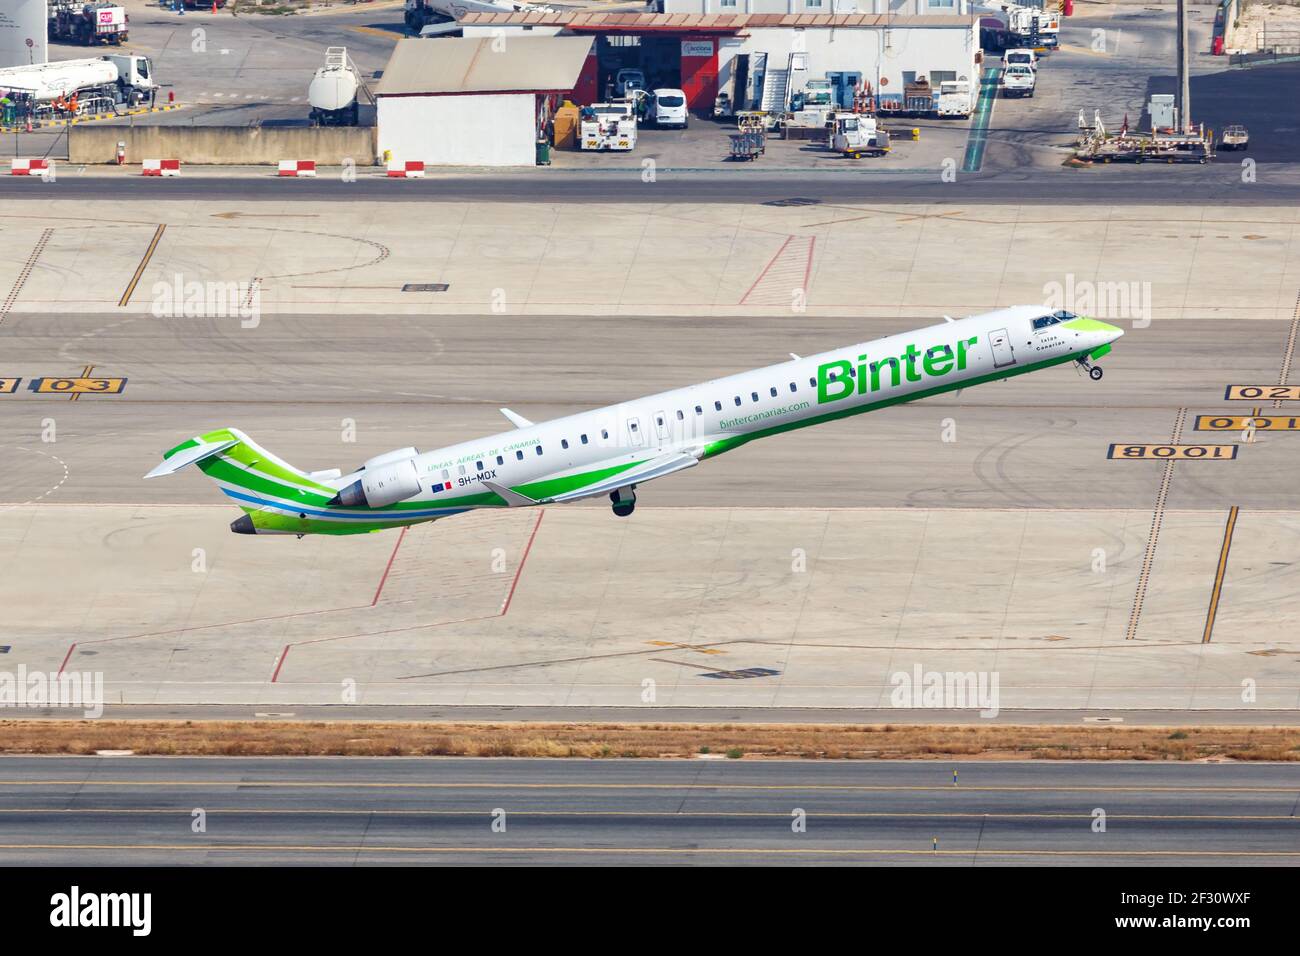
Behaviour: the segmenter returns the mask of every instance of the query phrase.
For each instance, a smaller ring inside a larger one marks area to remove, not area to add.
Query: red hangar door
[[[702,111],[711,115],[717,94],[718,60],[716,38],[709,37],[701,39],[681,39],[681,87],[686,96],[688,108],[694,111]]]

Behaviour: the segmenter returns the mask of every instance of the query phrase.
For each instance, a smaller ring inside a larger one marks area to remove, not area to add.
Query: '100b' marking
[[[1231,460],[1236,458],[1239,449],[1238,445],[1182,445],[1160,444],[1110,444],[1108,454],[1109,459],[1148,460]]]

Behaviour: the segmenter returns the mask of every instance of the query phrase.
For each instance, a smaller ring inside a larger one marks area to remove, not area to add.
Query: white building
[[[682,88],[693,111],[711,114],[716,96],[725,92],[740,109],[756,108],[779,111],[811,80],[828,80],[839,106],[852,106],[854,92],[868,86],[879,98],[882,110],[904,108],[904,86],[924,79],[935,92],[943,81],[965,80],[974,88],[978,83],[981,58],[977,17],[972,15],[699,13],[688,14],[630,13],[567,10],[563,11],[466,14],[460,21],[466,36],[508,35],[518,31],[595,36],[595,43],[574,92],[576,103],[593,103],[605,95],[611,77],[621,68],[641,68],[650,87]]]
[[[552,99],[573,91],[593,43],[589,36],[536,36],[420,39],[399,40],[376,90],[378,152],[400,162],[421,161],[428,165],[491,166],[533,166],[536,161],[536,143]]]

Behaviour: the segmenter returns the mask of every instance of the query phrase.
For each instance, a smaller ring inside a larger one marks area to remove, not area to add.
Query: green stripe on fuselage
[[[1076,352],[1020,367],[1000,369],[993,373],[975,378],[958,381],[865,404],[858,405],[797,421],[762,429],[746,434],[725,438],[706,444],[702,459],[707,459],[731,450],[756,439],[876,410],[941,394],[1054,366],[1078,359],[1082,352]]]

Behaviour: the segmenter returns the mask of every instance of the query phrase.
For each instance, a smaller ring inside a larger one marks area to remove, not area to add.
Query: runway
[[[1272,166],[1255,181],[1243,182],[1240,168],[1233,162],[1164,170],[1154,173],[1141,166],[1082,170],[1019,170],[967,175],[946,183],[938,170],[902,174],[869,170],[847,173],[794,169],[777,172],[747,171],[743,174],[668,167],[658,169],[654,183],[642,182],[639,171],[619,168],[571,173],[549,171],[514,174],[433,174],[424,179],[389,180],[382,172],[362,167],[355,181],[345,181],[334,171],[323,168],[318,179],[285,180],[263,170],[211,168],[164,180],[71,166],[59,167],[56,186],[9,177],[0,178],[0,201],[46,202],[52,197],[90,202],[106,196],[141,207],[160,201],[211,202],[250,201],[288,203],[345,201],[371,203],[562,203],[566,205],[711,203],[753,205],[798,201],[802,203],[996,204],[1094,206],[1099,204],[1173,206],[1195,203],[1269,207],[1293,203],[1300,188],[1300,172],[1287,165]]]
[[[1288,766],[1118,763],[928,763],[882,762],[439,759],[11,758],[0,759],[0,864],[86,865],[539,865],[709,865],[1105,865],[1296,865],[1300,860],[1295,770]]]

